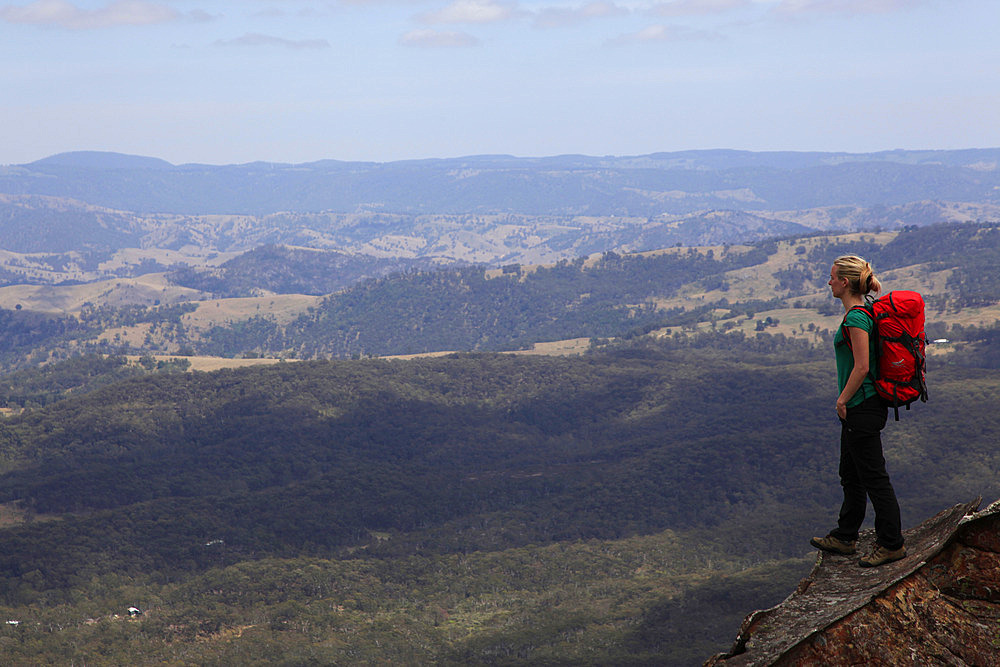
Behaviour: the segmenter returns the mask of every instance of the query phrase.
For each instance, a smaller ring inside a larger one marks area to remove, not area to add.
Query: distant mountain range
[[[869,154],[714,151],[663,153],[631,157],[562,156],[542,158],[486,156],[383,163],[322,161],[308,164],[174,165],[156,158],[92,152],[65,153],[24,165],[0,167],[0,285],[83,282],[139,275],[165,269],[215,270],[227,259],[262,246],[281,245],[333,252],[323,262],[336,264],[338,286],[414,266],[478,263],[497,267],[512,264],[546,264],[604,252],[629,253],[679,246],[753,244],[766,239],[824,233],[898,229],[937,223],[1000,222],[1000,148],[956,151],[895,151]]]
[[[893,151],[863,154],[804,152],[691,151],[627,157],[593,157],[573,155],[538,158],[483,156],[377,163],[327,160],[303,164],[256,163],[217,166],[198,164],[174,165],[155,158],[96,152],[63,153],[28,164],[0,167],[0,192],[70,198],[104,207],[143,213],[268,215],[278,212],[384,212],[402,214],[482,214],[632,216],[677,215],[712,209],[787,210],[834,206],[898,205],[927,200],[998,203],[1000,195],[1000,148],[945,151]]]

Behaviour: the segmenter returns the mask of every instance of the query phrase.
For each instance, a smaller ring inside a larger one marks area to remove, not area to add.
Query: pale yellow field
[[[204,356],[183,356],[166,354],[152,355],[153,360],[167,362],[178,360],[187,360],[190,364],[188,371],[211,371],[223,369],[270,365],[280,363],[296,361],[292,359],[261,358],[255,359],[231,358]],[[132,364],[138,364],[141,356],[135,355],[126,355]]]
[[[458,353],[455,351],[438,351],[434,352],[418,353],[413,354],[399,355],[389,355],[378,358],[394,360],[407,360],[425,358],[436,358]]]
[[[182,316],[182,322],[187,328],[206,329],[219,325],[247,319],[257,316],[273,317],[277,323],[284,325],[290,322],[310,308],[319,304],[323,297],[294,294],[276,295],[267,296],[219,299],[199,302],[197,310]]]
[[[717,290],[699,293],[694,285],[682,291],[674,300],[666,300],[667,307],[674,307],[692,299],[702,302],[712,302],[725,298],[733,302],[738,302],[753,299],[769,300],[775,297],[787,296],[787,292],[783,293],[778,288],[777,272],[796,265],[801,258],[795,253],[801,247],[808,251],[819,243],[857,241],[874,239],[881,243],[886,243],[896,236],[898,232],[887,232],[877,233],[866,232],[825,237],[812,237],[778,242],[776,251],[764,264],[733,270],[724,275],[730,287],[727,291]],[[822,276],[829,272],[829,267],[817,267]],[[717,249],[716,256],[720,255]]]
[[[122,343],[126,343],[134,347],[141,347],[150,331],[152,326],[148,323],[144,323],[133,326],[109,328],[105,330],[98,336],[98,340],[105,341],[116,344]]]
[[[538,355],[561,356],[577,355],[586,352],[590,347],[590,338],[575,338],[569,340],[535,343],[530,350],[517,351],[513,354],[526,355]]]
[[[586,352],[590,346],[590,338],[575,338],[566,340],[538,343],[534,344],[531,349],[511,351],[506,354],[519,355],[533,355],[564,356],[577,355]],[[381,358],[404,360],[422,358],[429,358],[440,357],[457,353],[453,351],[438,351],[436,352],[421,353],[406,355],[392,355]]]
[[[189,371],[213,371],[223,369],[241,368],[252,366],[263,366],[295,361],[270,358],[247,359],[200,356],[191,356],[179,357],[175,355],[157,355],[153,357],[158,361],[169,361],[175,359],[187,359],[190,363]]]
[[[88,268],[79,253],[71,252],[64,255],[66,263],[61,269],[54,269],[50,264],[51,253],[21,253],[0,249],[0,268],[23,275],[27,281],[54,284],[64,281],[92,282],[126,267],[135,267],[145,260],[152,260],[164,266],[169,266],[182,263],[196,268],[215,267],[236,256],[239,252],[215,252],[208,248],[189,247],[181,250],[151,247],[145,248],[126,248],[118,250],[108,259],[95,268]]]
[[[977,308],[965,308],[957,313],[951,312],[927,311],[927,321],[946,321],[951,324],[960,324],[964,326],[973,325],[978,326],[991,325],[1000,321],[1000,305],[992,305],[987,307]]]
[[[20,285],[0,287],[0,307],[11,309],[19,304],[25,309],[56,313],[78,313],[86,303],[97,305],[107,304],[117,306],[136,304],[150,306],[158,302],[162,305],[198,300],[202,295],[200,291],[168,284],[164,273],[155,273],[133,278],[119,278],[80,285],[58,286],[42,286]]]
[[[190,334],[208,330],[215,326],[223,326],[258,316],[273,318],[278,324],[285,325],[318,303],[322,297],[295,294],[209,300],[197,302],[197,309],[182,316],[181,321]],[[148,335],[155,343],[168,346],[160,349],[176,350],[177,346],[162,340],[159,333],[151,332],[151,324],[143,323],[137,325],[108,329],[100,334],[99,339],[115,343],[127,343],[135,347],[142,347]]]
[[[112,271],[117,268],[140,263],[144,259],[150,259],[167,266],[182,262],[195,267],[211,267],[218,266],[242,253],[238,252],[217,252],[204,249],[197,249],[188,247],[184,251],[161,248],[126,248],[116,251],[110,260],[101,264],[99,268],[105,271]]]

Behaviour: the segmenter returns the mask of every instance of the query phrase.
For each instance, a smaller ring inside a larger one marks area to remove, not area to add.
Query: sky
[[[21,164],[65,151],[96,150],[158,157],[173,163],[236,164],[257,161],[299,163],[325,159],[375,161],[506,154],[525,157],[573,154],[622,156],[695,149],[868,151],[1000,147],[1000,0],[78,0],[0,0],[0,164]]]

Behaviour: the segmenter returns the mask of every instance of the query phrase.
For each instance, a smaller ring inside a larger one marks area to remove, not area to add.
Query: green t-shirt
[[[854,365],[853,352],[844,339],[844,327],[838,327],[834,337],[838,384],[838,390],[843,391]],[[875,356],[875,342],[873,334],[874,323],[869,315],[858,309],[853,309],[846,314],[844,324],[848,327],[856,327],[869,333],[869,368],[874,370]],[[872,373],[870,371],[858,390],[847,403],[847,407],[853,407],[876,394]]]

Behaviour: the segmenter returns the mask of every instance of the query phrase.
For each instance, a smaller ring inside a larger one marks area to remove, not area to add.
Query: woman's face
[[[830,272],[830,279],[827,284],[831,287],[832,294],[835,298],[839,298],[847,292],[848,280],[845,278],[839,278],[837,266],[833,265]]]

